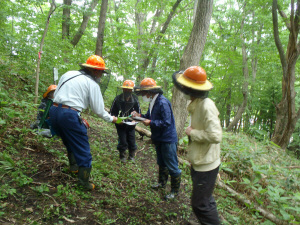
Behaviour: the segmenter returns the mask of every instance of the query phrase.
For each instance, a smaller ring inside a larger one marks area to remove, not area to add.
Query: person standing
[[[192,195],[191,200],[192,208],[200,223],[204,225],[216,225],[220,224],[216,203],[214,197],[212,196],[221,161],[220,160],[220,143],[222,139],[222,129],[219,118],[219,112],[213,101],[208,96],[209,91],[214,87],[207,79],[206,71],[202,68],[198,66],[192,66],[183,71],[173,73],[173,84],[184,94],[185,98],[191,101],[187,108],[191,118],[190,126],[187,127],[185,131],[189,138],[188,153],[188,158],[191,163],[191,174],[193,185]]]
[[[125,80],[120,88],[122,88],[123,93],[116,96],[113,102],[110,110],[110,114],[117,117],[126,117],[130,116],[133,111],[140,113],[140,107],[139,102],[137,96],[132,93],[134,86],[134,82],[131,80]],[[135,124],[129,125],[125,123],[121,123],[119,124],[115,124],[117,130],[118,136],[118,144],[117,148],[119,152],[119,156],[122,163],[126,162],[125,152],[128,147],[129,153],[128,160],[135,162],[135,154],[137,147],[135,139]],[[129,122],[128,119],[122,122]]]
[[[60,79],[54,95],[53,105],[50,109],[50,118],[53,129],[61,138],[67,149],[70,166],[70,170],[76,173],[78,169],[78,186],[86,190],[93,190],[96,186],[88,181],[89,179],[92,167],[92,157],[87,132],[87,128],[80,115],[83,109],[90,107],[96,115],[108,122],[116,123],[117,118],[110,115],[104,108],[104,102],[98,82],[99,82],[103,73],[107,73],[107,69],[105,66],[104,60],[98,55],[92,55],[87,59],[86,63],[81,64],[82,69],[78,71],[69,71],[62,75]]]
[[[141,82],[139,87],[135,87],[135,91],[137,94],[142,96],[143,100],[150,103],[147,113],[143,115],[136,112],[132,112],[133,119],[137,116],[144,118],[143,125],[150,126],[151,132],[151,139],[155,146],[157,155],[157,163],[159,167],[159,172],[158,183],[152,186],[153,189],[165,188],[168,178],[169,173],[171,177],[171,192],[164,197],[167,200],[175,199],[179,192],[181,180],[181,171],[178,167],[177,146],[178,141],[174,117],[172,110],[171,103],[163,96],[163,92],[160,86],[157,86],[155,80],[151,78],[144,78]]]

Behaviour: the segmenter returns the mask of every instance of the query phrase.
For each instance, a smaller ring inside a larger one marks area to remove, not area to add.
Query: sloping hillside
[[[164,192],[157,192],[150,189],[150,185],[157,180],[157,169],[154,149],[147,137],[142,138],[137,134],[138,143],[137,160],[135,164],[129,163],[124,165],[119,162],[117,149],[117,137],[115,127],[86,112],[82,116],[89,121],[91,128],[89,132],[93,162],[92,179],[96,186],[96,190],[86,193],[76,188],[76,178],[68,172],[68,162],[65,149],[61,140],[57,138],[47,139],[36,134],[29,126],[36,116],[36,105],[33,105],[33,93],[17,78],[8,78],[0,83],[1,104],[0,113],[0,174],[1,178],[0,189],[0,224],[185,224],[189,221],[195,219],[190,206],[191,182],[188,163],[180,164],[183,174],[181,190],[178,200],[167,202],[163,200]],[[222,163],[219,183],[216,188],[215,195],[218,204],[218,208],[224,224],[300,224],[300,178],[300,163],[294,156],[290,155],[268,142],[258,142],[243,135],[237,135],[225,132],[222,144]],[[185,160],[185,146],[183,141],[179,155]],[[266,210],[267,214],[274,216],[276,221],[259,211],[259,207]],[[227,188],[231,188],[238,193],[234,194]],[[249,202],[245,204],[242,200],[246,198]],[[168,183],[167,190],[171,187]]]

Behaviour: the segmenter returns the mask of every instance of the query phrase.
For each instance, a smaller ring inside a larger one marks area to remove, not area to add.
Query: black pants
[[[212,195],[215,185],[216,178],[219,170],[219,166],[215,169],[210,171],[200,172],[196,171],[191,167],[191,174],[193,185],[192,195],[191,202],[193,210],[198,219],[202,225],[219,225],[220,223],[216,204],[215,200]]]
[[[124,125],[116,125],[118,136],[119,137],[117,149],[121,152],[119,153],[124,153],[128,147],[130,155],[131,153],[133,155],[137,148],[135,140],[135,126],[131,126],[123,124]]]

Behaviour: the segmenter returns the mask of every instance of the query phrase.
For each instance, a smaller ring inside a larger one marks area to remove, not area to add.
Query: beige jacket
[[[190,142],[188,148],[188,158],[191,163],[194,170],[199,171],[208,171],[212,170],[216,168],[220,165],[220,143],[222,139],[222,129],[220,123],[219,116],[218,118],[219,112],[214,103],[211,99],[207,98],[203,99],[197,98],[189,104],[187,109],[191,116],[191,126],[193,129],[190,135]]]

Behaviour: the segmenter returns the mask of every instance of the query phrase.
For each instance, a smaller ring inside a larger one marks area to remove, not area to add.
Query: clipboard
[[[147,118],[137,117],[131,117],[132,120],[141,121],[145,121],[146,119]]]

